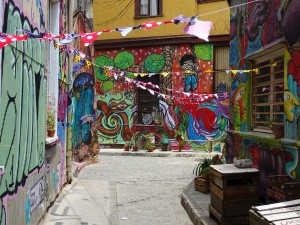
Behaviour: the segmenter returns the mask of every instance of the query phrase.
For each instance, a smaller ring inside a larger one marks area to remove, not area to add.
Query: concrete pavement
[[[159,149],[149,153],[143,150],[136,152],[126,152],[122,149],[100,149],[99,163],[83,166],[77,171],[77,173],[83,168],[79,174],[78,178],[74,178],[72,184],[66,186],[55,203],[50,209],[42,224],[47,225],[77,225],[75,224],[86,225],[96,224],[103,225],[121,225],[125,224],[136,225],[189,225],[196,224],[215,225],[216,223],[208,217],[208,203],[210,199],[210,194],[206,195],[195,191],[192,182],[194,176],[192,173],[194,166],[204,157],[208,156],[208,153],[204,153],[191,151],[187,152],[163,152]],[[129,156],[146,156],[144,157],[127,157]]]

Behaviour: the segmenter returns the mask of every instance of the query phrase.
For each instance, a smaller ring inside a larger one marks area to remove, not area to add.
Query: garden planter
[[[210,191],[210,179],[208,179],[205,177],[199,176],[194,179],[195,190],[197,190],[198,191],[206,194],[207,193]]]
[[[138,151],[139,147],[138,149],[138,146],[133,146],[133,151]]]
[[[278,139],[283,138],[284,134],[284,127],[280,126],[273,126],[272,129],[274,135],[276,139]]]
[[[47,130],[47,136],[50,137],[54,137],[55,133],[55,130]]]

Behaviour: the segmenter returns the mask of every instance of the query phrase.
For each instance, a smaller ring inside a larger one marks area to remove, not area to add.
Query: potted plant
[[[133,131],[133,136],[132,137],[134,141],[133,150],[134,151],[138,151],[138,147],[137,143],[139,136],[140,131],[135,131],[134,133]]]
[[[129,151],[131,149],[132,145],[133,144],[129,141],[127,141],[126,143],[125,141],[124,147],[124,151]]]
[[[55,98],[52,96],[48,96],[47,113],[47,137],[54,137],[55,131],[56,117],[55,102]]]
[[[272,123],[274,122],[271,120],[267,122],[266,121],[265,126],[269,126],[273,133],[276,139],[279,139],[284,137],[284,129],[283,125],[279,124]]]
[[[186,143],[185,139],[184,134],[182,131],[178,130],[176,130],[175,133],[175,139],[179,144],[179,150],[180,152]]]
[[[153,134],[145,134],[147,135],[143,135],[144,143],[143,147],[149,152],[152,152],[155,148],[156,147],[155,144],[155,139]]]
[[[196,176],[194,180],[195,190],[205,193],[208,193],[210,190],[210,178],[211,170],[210,166],[213,165],[222,164],[222,160],[220,159],[219,155],[216,155],[212,158],[205,158],[195,166],[193,170],[193,174]]]

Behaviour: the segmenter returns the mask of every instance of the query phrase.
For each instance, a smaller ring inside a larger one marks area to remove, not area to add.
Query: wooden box
[[[252,206],[259,205],[258,187],[258,183],[259,171],[253,168],[238,168],[231,164],[225,164],[221,165],[211,165],[211,181],[210,185],[211,195],[211,203],[209,209],[210,214],[219,220],[223,224],[249,224],[249,210]]]
[[[268,201],[273,202],[280,202],[298,199],[300,199],[300,181],[292,178],[290,176],[284,175],[276,175],[274,176],[268,176],[267,181],[267,195]]]
[[[210,180],[208,179],[206,179],[202,177],[197,177],[194,179],[195,189],[198,191],[206,194],[207,193],[210,191]]]
[[[250,221],[250,225],[299,225],[300,223],[300,201],[299,199],[297,200],[289,201],[278,203],[260,206],[252,207],[253,208],[249,211]]]

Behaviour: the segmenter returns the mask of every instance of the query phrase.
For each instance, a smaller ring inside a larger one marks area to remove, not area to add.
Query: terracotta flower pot
[[[133,151],[138,151],[139,147],[138,149],[138,146],[133,146]]]
[[[55,133],[55,130],[47,130],[47,136],[50,137],[54,137]]]
[[[271,128],[273,129],[272,130],[274,135],[276,139],[283,138],[284,134],[284,127],[280,126],[275,126]]]

